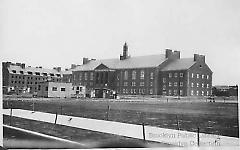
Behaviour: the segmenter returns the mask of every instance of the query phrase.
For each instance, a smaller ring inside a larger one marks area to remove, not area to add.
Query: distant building
[[[118,94],[129,95],[154,95],[177,96],[204,96],[211,95],[212,81],[212,71],[205,62],[205,56],[203,55],[196,54],[191,58],[180,58],[180,51],[173,51],[169,49],[166,49],[165,54],[130,57],[128,54],[128,45],[125,43],[123,47],[123,53],[120,58],[96,60],[94,59],[83,58],[83,65],[77,66],[67,74],[63,74],[63,78],[73,83],[73,85],[84,85],[90,91],[95,91],[95,95],[100,97],[104,95],[104,91],[115,90]]]
[[[213,95],[218,96],[238,96],[238,85],[234,86],[220,85],[222,86],[218,85],[215,85],[217,86],[213,86],[212,91]]]
[[[3,85],[3,93],[6,94],[13,93],[17,94],[26,93],[37,93],[40,88],[40,87],[39,83],[44,81],[61,82],[62,80],[62,74],[61,69],[60,67],[56,67],[53,69],[46,69],[41,67],[32,67],[30,66],[26,67],[24,63],[20,63],[2,62]]]
[[[51,98],[56,97],[62,98],[79,97],[85,97],[85,87],[83,86],[72,86],[72,83],[67,83],[49,82],[42,82],[38,85],[40,85],[40,88],[37,93],[37,96],[42,97],[47,97]]]

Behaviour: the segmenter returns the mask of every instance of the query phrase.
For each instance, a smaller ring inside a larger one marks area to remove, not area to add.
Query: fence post
[[[145,126],[144,122],[142,122],[143,134],[143,140],[145,141],[146,140],[145,137]]]
[[[178,117],[176,114],[177,126],[178,130],[180,130]]]
[[[56,111],[56,115],[54,124],[56,124],[57,120],[57,113]]]
[[[12,107],[10,110],[10,127],[12,124]]]
[[[108,104],[107,111],[107,120],[109,120],[109,114],[110,106]]]
[[[200,139],[199,134],[200,130],[198,126],[197,134],[197,138],[198,146],[200,146]]]
[[[35,110],[34,105],[34,101],[32,99],[32,109],[33,113]]]

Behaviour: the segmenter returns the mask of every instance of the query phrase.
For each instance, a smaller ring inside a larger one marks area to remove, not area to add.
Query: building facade
[[[26,67],[24,63],[20,63],[2,62],[3,85],[3,93],[6,94],[13,93],[17,94],[26,93],[33,93],[31,94],[38,92],[40,88],[40,83],[44,81],[61,82],[62,80],[62,74],[61,69],[62,68],[58,67],[51,69],[45,69],[41,67],[32,67],[30,66]]]
[[[129,95],[154,95],[177,96],[204,96],[211,95],[212,79],[212,71],[205,62],[205,55],[194,54],[193,58],[180,58],[180,51],[173,51],[169,49],[166,49],[165,54],[144,56],[132,57],[128,56],[128,47],[126,42],[123,47],[123,53],[119,59],[105,59],[99,60],[83,58],[83,65],[77,66],[72,70],[71,75],[62,75],[65,80],[71,81],[75,85],[85,85],[87,91],[95,91],[96,95],[104,90],[108,89],[116,91],[118,94]]]

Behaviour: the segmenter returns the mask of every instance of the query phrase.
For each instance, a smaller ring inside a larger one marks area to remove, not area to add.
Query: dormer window
[[[47,76],[47,73],[41,73],[45,76]]]
[[[55,75],[53,73],[49,73],[51,74],[49,75],[53,77]]]
[[[16,73],[16,70],[12,70],[13,73]]]
[[[60,74],[56,74],[57,77],[60,77]]]
[[[35,72],[36,75],[40,75],[40,72]]]
[[[24,74],[24,72],[22,71],[20,71],[20,74]]]
[[[27,73],[30,75],[32,75],[32,72],[28,71]]]

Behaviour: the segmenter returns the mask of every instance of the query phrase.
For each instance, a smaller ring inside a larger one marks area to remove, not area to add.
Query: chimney
[[[180,51],[174,51],[173,53],[177,59],[180,59]]]
[[[78,65],[74,64],[71,64],[71,69],[77,68],[75,67]]]
[[[38,67],[42,69],[42,66],[40,66]]]
[[[56,70],[59,72],[61,72],[61,67],[57,67]]]
[[[128,46],[126,42],[125,43],[123,47],[123,55],[120,55],[120,60],[124,60],[130,57],[128,54]]]
[[[173,53],[171,49],[166,49],[165,52],[165,58],[169,58]]]
[[[22,63],[21,66],[22,69],[25,69],[25,63]]]
[[[90,60],[88,58],[84,57],[83,60],[83,64],[87,64]]]
[[[205,62],[205,55],[194,54],[194,61],[200,61]]]

